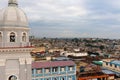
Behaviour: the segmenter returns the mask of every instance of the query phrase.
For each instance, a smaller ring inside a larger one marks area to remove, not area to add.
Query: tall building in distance
[[[8,5],[8,7],[1,10],[0,15],[0,80],[31,80],[31,61],[31,57],[30,53],[32,49],[30,46],[29,39],[29,27],[27,18],[24,12],[18,7],[18,3],[17,0],[9,0]]]

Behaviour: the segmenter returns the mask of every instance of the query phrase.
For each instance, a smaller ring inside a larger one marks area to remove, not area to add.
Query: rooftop
[[[103,73],[108,74],[115,74],[115,73],[111,71],[106,69],[107,70],[102,70]]]
[[[101,72],[87,72],[89,73],[79,74],[79,78],[80,78],[83,79],[81,78],[86,79],[91,79],[98,78],[107,77],[109,76]]]
[[[46,62],[33,62],[32,64],[32,68],[46,68],[51,67],[64,66],[71,66],[76,64],[72,61],[48,61]]]
[[[111,63],[117,65],[119,65],[120,67],[120,60],[114,60],[109,63]]]

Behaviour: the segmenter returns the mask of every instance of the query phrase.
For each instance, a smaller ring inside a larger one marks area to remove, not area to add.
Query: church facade
[[[31,80],[31,67],[32,61],[30,53],[33,48],[30,47],[29,36],[29,27],[27,18],[24,12],[18,7],[18,3],[17,0],[9,0],[8,5],[8,7],[1,10],[0,17],[0,80]]]

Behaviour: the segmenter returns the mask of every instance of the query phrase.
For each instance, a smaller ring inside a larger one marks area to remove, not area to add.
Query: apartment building
[[[33,62],[32,67],[32,80],[76,80],[76,66],[74,62],[72,61],[68,61],[70,60],[66,61],[54,61],[40,62]]]

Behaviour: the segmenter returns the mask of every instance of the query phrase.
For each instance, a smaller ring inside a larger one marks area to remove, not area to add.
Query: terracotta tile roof
[[[32,64],[32,68],[46,68],[51,67],[64,66],[71,66],[76,64],[72,61],[50,61],[48,62],[33,62]]]

